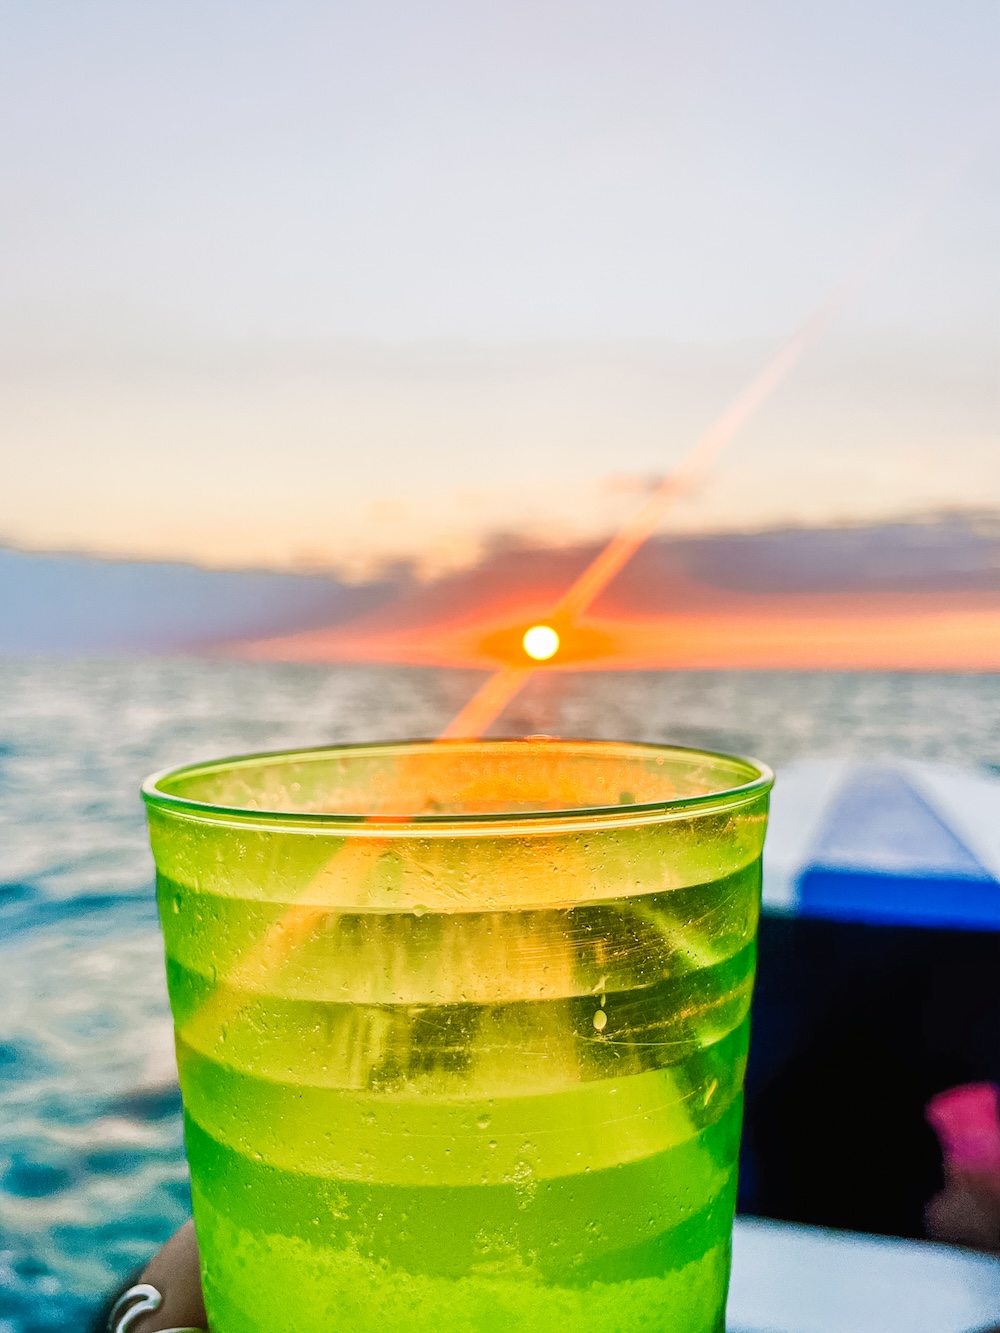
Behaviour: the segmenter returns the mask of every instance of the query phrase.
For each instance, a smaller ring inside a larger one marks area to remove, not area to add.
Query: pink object
[[[936,1095],[927,1105],[925,1112],[927,1121],[935,1131],[939,1140],[946,1167],[954,1171],[985,1177],[1000,1186],[1000,1090],[994,1083],[974,1083],[953,1088]]]

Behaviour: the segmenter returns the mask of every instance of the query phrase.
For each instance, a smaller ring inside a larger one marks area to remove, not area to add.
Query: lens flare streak
[[[681,462],[591,562],[554,606],[550,618],[569,624],[587,609],[660,525],[670,505],[688,490],[774,393],[807,350],[811,348],[875,270],[902,244],[973,162],[982,145],[978,142],[963,147],[938,170],[915,199],[880,231],[854,270],[837,286],[829,297],[794,333],[697,442]],[[517,672],[504,668],[486,681],[441,735],[451,737],[476,738],[495,720],[531,675],[530,669]]]
[[[532,667],[504,667],[489,677],[480,688],[441,732],[439,739],[466,739],[480,736],[518,694],[532,673]]]

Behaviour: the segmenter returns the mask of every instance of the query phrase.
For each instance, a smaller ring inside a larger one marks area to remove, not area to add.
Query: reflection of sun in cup
[[[525,653],[534,660],[543,661],[551,659],[559,649],[560,639],[558,634],[552,627],[542,624],[530,627],[524,634],[522,642]]]

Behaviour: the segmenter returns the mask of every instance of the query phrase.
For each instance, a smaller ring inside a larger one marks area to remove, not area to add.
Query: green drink
[[[678,749],[597,742],[433,742],[333,749],[219,762],[165,775],[146,783],[207,1305],[215,1333],[388,1333],[519,1333],[716,1332],[723,1329],[769,773],[748,761]]]

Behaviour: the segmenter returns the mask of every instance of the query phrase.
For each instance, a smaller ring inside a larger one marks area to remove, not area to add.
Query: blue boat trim
[[[813,865],[799,877],[798,916],[874,924],[890,924],[963,929],[1000,929],[1000,883],[982,872],[978,875],[953,875],[948,877],[908,876],[864,870],[851,871],[840,867]]]

